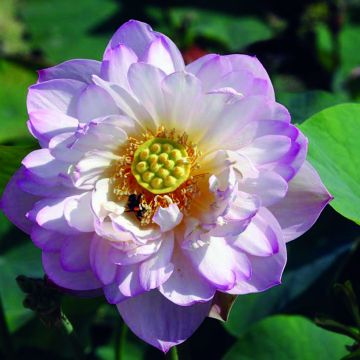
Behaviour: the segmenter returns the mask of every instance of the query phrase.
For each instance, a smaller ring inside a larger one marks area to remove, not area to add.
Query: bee
[[[146,210],[142,204],[141,205],[142,194],[136,195],[137,194],[132,194],[128,196],[127,209],[129,209],[125,211],[130,212],[134,212],[136,217],[140,222],[146,211]]]

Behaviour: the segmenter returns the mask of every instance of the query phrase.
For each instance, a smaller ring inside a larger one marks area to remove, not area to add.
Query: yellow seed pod
[[[135,152],[131,167],[132,173],[140,186],[155,194],[161,194],[170,193],[174,191],[190,177],[191,165],[189,161],[187,152],[183,145],[171,139],[161,138],[153,138],[140,145]]]

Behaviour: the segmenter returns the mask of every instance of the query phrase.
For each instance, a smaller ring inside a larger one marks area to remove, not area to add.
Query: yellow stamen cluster
[[[112,179],[114,195],[123,202],[124,197],[134,194],[142,194],[140,204],[142,211],[141,225],[148,225],[152,222],[152,218],[159,206],[166,207],[173,203],[177,204],[181,211],[186,212],[189,208],[192,199],[200,193],[197,184],[198,176],[191,176],[191,171],[199,166],[197,162],[200,154],[196,146],[189,141],[187,134],[177,135],[174,129],[170,131],[161,126],[155,134],[148,131],[139,139],[129,138],[126,146],[119,150],[121,155],[114,168]]]

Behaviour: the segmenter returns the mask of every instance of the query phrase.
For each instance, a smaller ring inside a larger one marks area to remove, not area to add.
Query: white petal
[[[157,223],[160,227],[161,232],[166,232],[171,230],[178,225],[182,221],[183,215],[176,204],[171,204],[166,208],[164,208],[160,206],[153,217],[153,222]]]
[[[91,202],[92,192],[87,192],[79,196],[70,198],[64,205],[64,215],[69,225],[74,228],[82,232],[94,232],[94,216],[92,212],[91,206]]]
[[[162,235],[162,243],[159,250],[150,258],[141,263],[139,271],[139,276],[140,282],[143,288],[147,290],[153,289],[158,287],[167,280],[173,271],[174,265],[170,262],[173,253],[174,243],[174,235],[171,231],[167,233]]]

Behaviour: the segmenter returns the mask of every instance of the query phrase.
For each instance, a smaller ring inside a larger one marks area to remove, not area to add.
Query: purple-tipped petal
[[[164,37],[159,37],[151,43],[145,55],[144,62],[152,65],[164,71],[164,73],[169,74],[173,73],[175,70],[174,64],[171,56],[171,52],[169,47]]]
[[[233,55],[221,56],[213,54],[209,54],[204,56],[192,63],[186,66],[186,70],[197,76],[204,84],[204,90],[211,91],[220,88],[231,87],[238,92],[248,95],[263,95],[272,100],[275,100],[274,91],[270,79],[266,71],[260,62],[256,57],[245,55]]]
[[[0,203],[0,207],[9,220],[15,224],[19,228],[26,233],[30,234],[33,224],[34,223],[25,216],[32,208],[34,204],[39,198],[39,197],[28,193],[21,190],[17,185],[17,181],[21,179],[26,179],[25,170],[22,166],[13,176],[10,180],[5,189],[2,195]]]
[[[200,238],[203,242],[198,248],[196,245],[190,246],[184,249],[185,253],[191,260],[194,266],[205,279],[216,288],[222,290],[228,290],[232,288],[239,279],[246,279],[250,277],[251,273],[251,266],[248,258],[245,254],[235,250],[230,246],[225,238],[217,237],[212,237],[205,234],[202,239]]]
[[[129,68],[132,64],[137,62],[138,59],[136,55],[133,50],[129,48],[122,44],[120,44],[113,48],[109,48],[105,54],[101,67],[101,76],[103,79],[113,83],[115,83],[127,89],[129,88],[129,85],[127,77]]]
[[[167,352],[171,347],[181,343],[193,334],[207,316],[210,310],[211,302],[192,305],[187,307],[175,305],[156,290],[152,290],[143,294],[120,303],[117,307],[123,319],[134,333],[143,340],[163,351]]]
[[[273,229],[273,225],[268,223],[268,218],[264,213],[263,208],[260,208],[256,215],[252,218],[250,223],[242,233],[238,235],[231,245],[251,255],[267,257],[277,253],[279,250],[279,246],[276,232]]]
[[[153,41],[161,38],[164,44],[165,44],[170,55],[176,71],[184,69],[184,62],[180,52],[174,43],[169,38],[162,34],[153,31],[151,27],[147,24],[136,20],[130,20],[121,26],[114,34],[109,43],[105,52],[110,48],[114,48],[120,44],[123,44],[134,51],[140,61],[144,61],[146,57],[148,49]]]
[[[28,92],[27,103],[28,113],[39,110],[51,110],[59,112],[66,115],[76,117],[76,100],[86,86],[86,84],[77,80],[59,79],[56,79],[36,84],[30,87]]]
[[[305,161],[304,165],[300,169],[296,176],[289,182],[289,189],[284,199],[273,205],[269,208],[280,223],[285,241],[290,241],[300,236],[308,230],[315,222],[324,208],[332,198],[322,182],[316,171],[309,162]]]
[[[265,208],[259,209],[259,214],[262,218],[262,221],[268,225],[271,230],[266,235],[271,237],[268,242],[277,242],[278,251],[274,254],[266,257],[260,256],[247,255],[251,264],[252,272],[251,277],[237,281],[235,286],[226,293],[233,294],[245,294],[263,291],[273,286],[280,284],[283,271],[286,263],[287,257],[286,247],[285,244],[280,226],[275,217]]]
[[[91,75],[99,75],[100,71],[100,67],[101,63],[97,61],[93,60],[81,59],[76,59],[72,60],[69,60],[55,66],[44,69],[38,71],[39,77],[38,82],[40,83],[55,79],[71,79],[80,81],[91,84]]]
[[[81,291],[92,290],[96,289],[101,288],[102,284],[98,281],[91,271],[77,272],[68,272],[63,269],[60,264],[60,253],[47,253],[43,252],[42,257],[43,264],[44,270],[48,277],[52,281],[59,286],[66,289]]]

